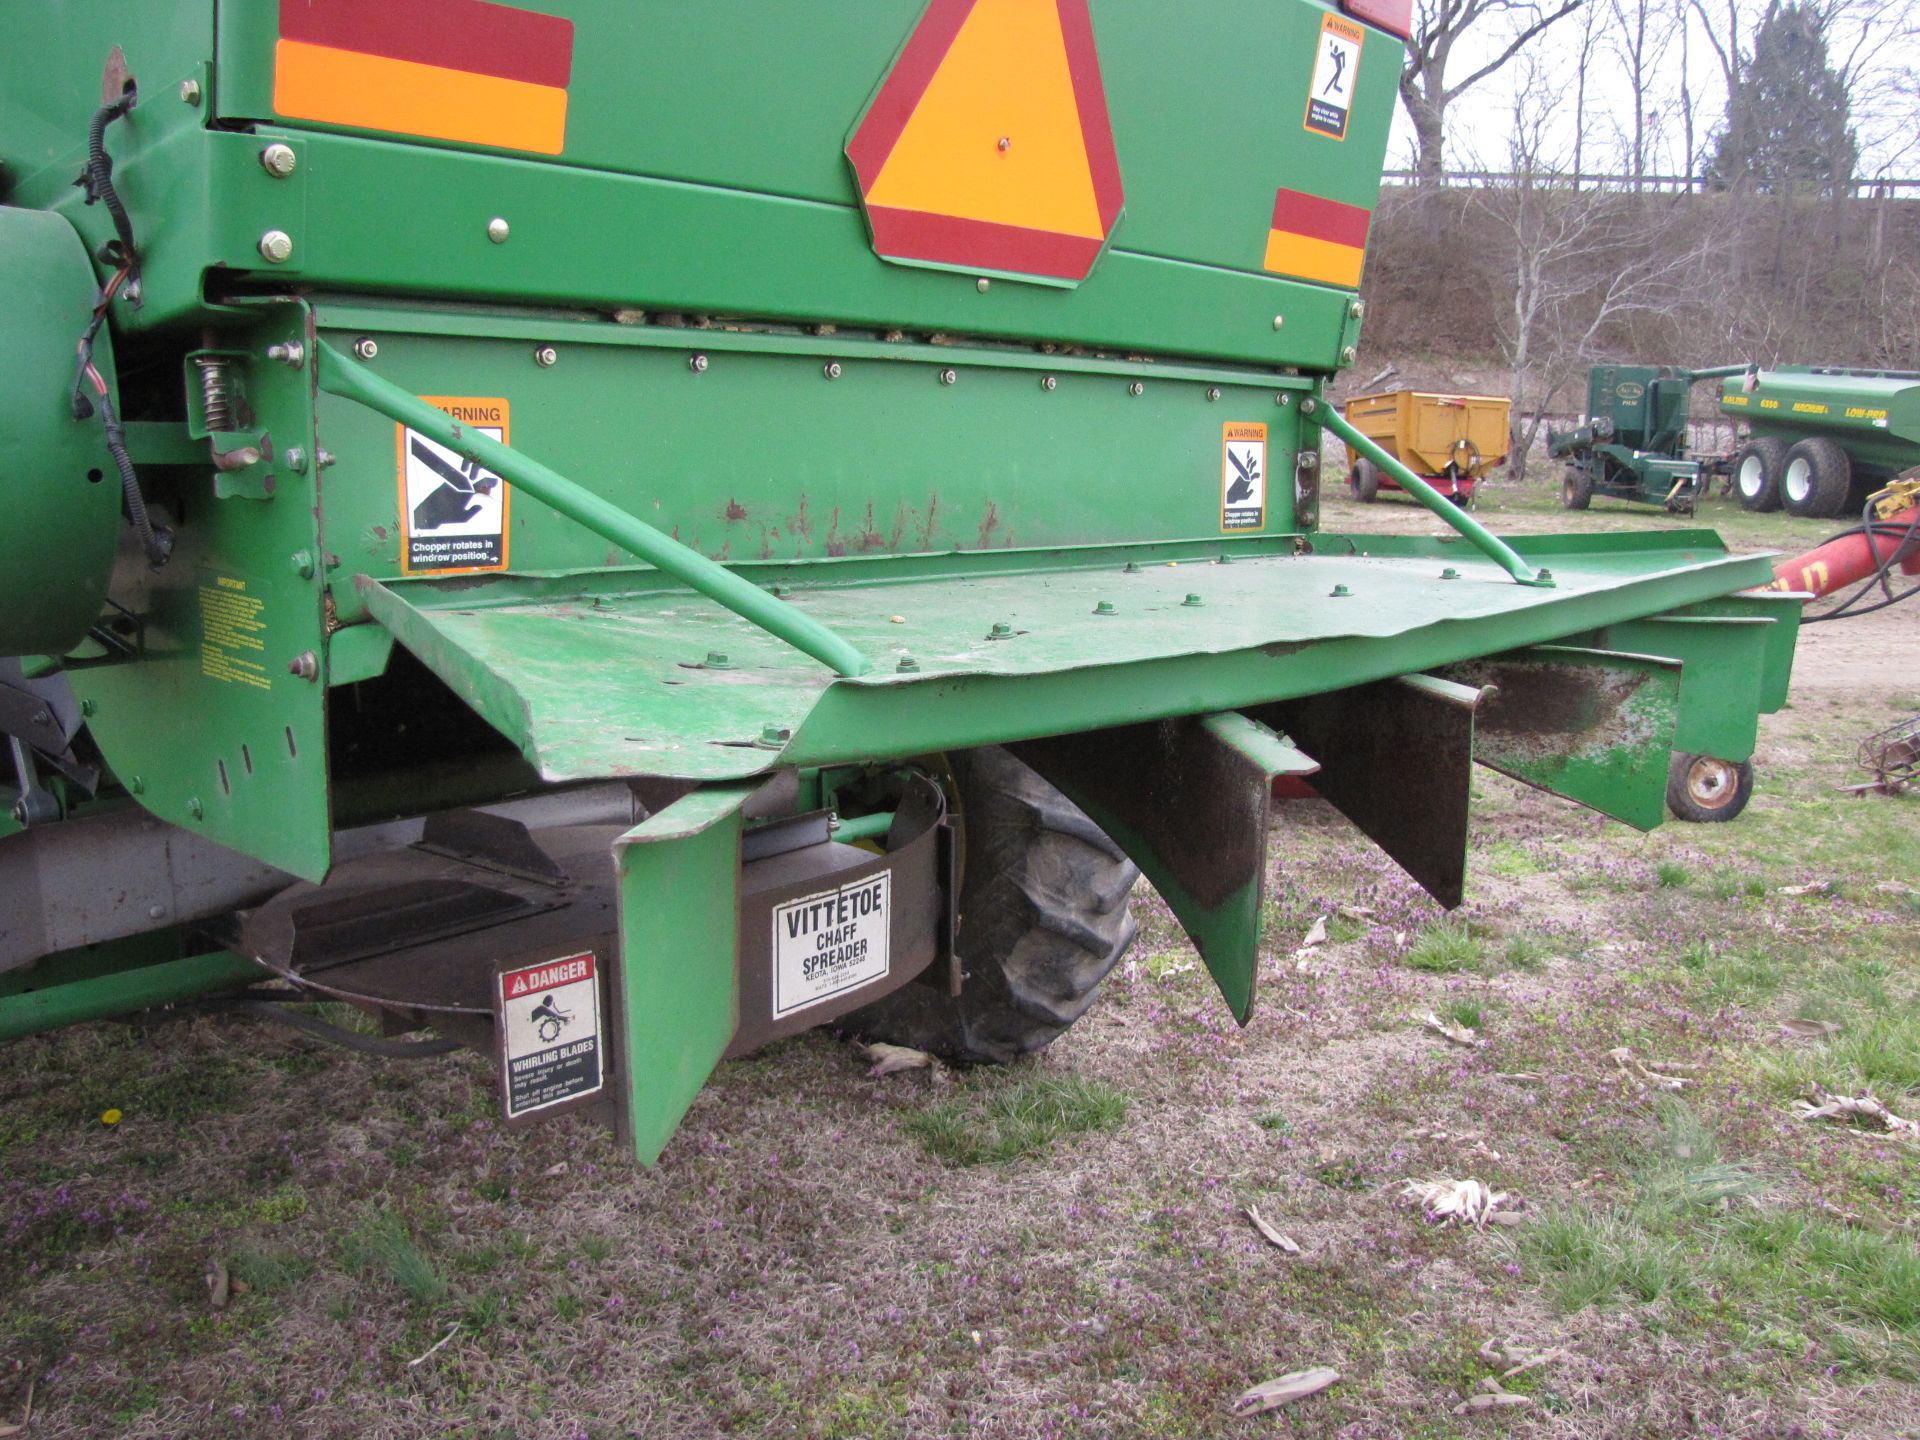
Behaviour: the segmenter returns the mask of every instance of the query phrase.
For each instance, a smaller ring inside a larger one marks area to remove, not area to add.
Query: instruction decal
[[[510,488],[500,476],[402,424],[397,430],[402,573],[438,573],[504,570],[508,562]],[[422,397],[423,402],[447,413],[482,436],[509,444],[509,402],[502,398]]]
[[[499,1015],[504,1054],[503,1075],[507,1116],[511,1118],[599,1092],[604,1084],[596,958],[592,952],[583,952],[500,974]]]
[[[1365,34],[1361,26],[1329,12],[1322,17],[1304,124],[1306,130],[1337,140],[1345,140],[1352,106],[1352,95]]]
[[[1265,524],[1267,428],[1264,423],[1229,422],[1223,425],[1221,531],[1226,532],[1263,529]]]
[[[890,968],[890,872],[882,871],[865,878],[776,906],[773,911],[773,1015],[776,1020],[888,975]]]

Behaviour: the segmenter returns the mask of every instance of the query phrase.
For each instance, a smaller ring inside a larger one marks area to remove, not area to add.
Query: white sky
[[[1576,11],[1544,32],[1504,68],[1476,84],[1448,106],[1447,168],[1506,170],[1516,101],[1532,79],[1536,103],[1550,110],[1546,133],[1558,161],[1570,168],[1575,130],[1575,93],[1584,14]],[[1882,11],[1865,31],[1863,84],[1873,93],[1856,94],[1852,119],[1861,151],[1858,175],[1920,176],[1920,0],[1867,0]],[[1624,31],[1606,0],[1591,0],[1595,54],[1589,70],[1582,169],[1586,173],[1626,173],[1630,168],[1632,92],[1625,65],[1613,48]],[[1645,0],[1650,8],[1658,4],[1668,40],[1649,99],[1647,173],[1679,174],[1684,167],[1680,94],[1682,43],[1671,0]],[[1693,99],[1697,174],[1724,109],[1724,79],[1697,16],[1689,8],[1685,74]],[[1511,33],[1496,14],[1457,44],[1449,62],[1448,79],[1456,83],[1501,50]],[[1396,170],[1413,167],[1413,127],[1397,103],[1387,164]],[[1836,54],[1862,40],[1858,29],[1836,35],[1829,49]],[[1639,0],[1620,0],[1620,8],[1632,14]],[[1742,9],[1758,10],[1751,0]]]

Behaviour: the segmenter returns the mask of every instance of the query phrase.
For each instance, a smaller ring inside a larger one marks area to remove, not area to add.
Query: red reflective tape
[[[280,0],[280,38],[563,89],[569,84],[574,26],[569,19],[477,0]]]
[[[1102,229],[1110,232],[1124,203],[1124,195],[1087,0],[1057,0],[1057,7]]]
[[[1364,208],[1293,190],[1282,188],[1277,193],[1271,229],[1355,247],[1365,247],[1372,212]]]
[[[1410,36],[1412,21],[1412,0],[1341,0],[1341,8],[1352,17],[1373,25],[1403,39]]]
[[[899,137],[974,6],[975,0],[931,0],[846,149],[864,192],[871,189]]]
[[[1069,280],[1085,279],[1104,244],[1100,239],[874,205],[867,211],[878,248],[887,256],[977,269],[1046,276]]]

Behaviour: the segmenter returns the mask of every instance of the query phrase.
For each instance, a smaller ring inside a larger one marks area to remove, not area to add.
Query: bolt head
[[[201,86],[197,80],[189,78],[182,81],[179,87],[179,96],[182,102],[190,106],[199,106],[202,97]]]
[[[1364,318],[1366,310],[1363,300],[1355,299],[1348,309],[1352,319],[1359,320]]]
[[[1350,345],[1343,348],[1341,352],[1342,363],[1353,364],[1357,359],[1357,351],[1356,347]]]
[[[548,343],[534,347],[533,356],[534,361],[540,368],[550,368],[557,363],[558,356],[557,349]]]
[[[991,280],[986,277],[979,277],[976,282],[976,288],[978,292],[985,293],[989,291],[991,287]]]
[[[1137,380],[1130,383],[1128,387],[1128,394],[1136,398],[1144,393],[1144,384]]]
[[[1186,607],[1200,607],[1204,603],[1202,597],[1196,593],[1188,593],[1182,603]]]
[[[262,165],[269,175],[275,178],[286,178],[294,173],[298,163],[296,152],[288,145],[282,142],[273,142],[262,148],[259,157]]]
[[[370,361],[375,359],[380,351],[377,342],[369,337],[362,337],[354,342],[353,351],[355,357],[363,361]]]
[[[494,217],[487,222],[486,231],[489,240],[496,244],[503,244],[510,238],[510,225],[503,217]]]
[[[1041,379],[1040,384],[1043,391],[1051,392],[1057,388],[1057,378],[1052,375],[1046,375]]]
[[[901,656],[897,663],[896,670],[900,673],[911,673],[918,672],[920,668],[918,663],[912,656]]]
[[[191,797],[187,803],[187,809],[191,816],[197,820],[204,817],[204,807],[198,797]]]
[[[258,240],[258,250],[262,257],[270,263],[277,264],[284,263],[290,259],[293,253],[294,243],[292,237],[285,232],[277,229],[266,232]]]
[[[1110,601],[1102,600],[1096,603],[1093,613],[1097,615],[1111,615],[1115,613],[1115,608]]]
[[[1207,389],[1206,394],[1206,399],[1210,402],[1217,402],[1221,396],[1221,390],[1216,386],[1212,386]]]
[[[1011,141],[1010,137],[1004,136],[999,138],[997,144],[997,148],[1000,152],[1004,153],[1010,150],[1011,145]]]
[[[707,654],[704,662],[705,668],[716,669],[730,668],[730,660],[727,653],[714,650],[710,650]]]
[[[709,368],[709,357],[704,354],[695,354],[689,357],[689,367],[691,372],[697,374],[703,373]]]
[[[950,386],[957,382],[957,372],[951,368],[945,368],[940,371],[939,378],[941,384]]]
[[[1340,598],[1350,596],[1351,592],[1348,586],[1344,584],[1336,584],[1330,593],[1331,598]]]
[[[1284,315],[1277,315],[1273,317],[1272,328],[1277,331],[1283,328],[1284,322]]]
[[[837,380],[843,373],[841,364],[836,361],[829,361],[823,367],[823,375],[829,380]]]

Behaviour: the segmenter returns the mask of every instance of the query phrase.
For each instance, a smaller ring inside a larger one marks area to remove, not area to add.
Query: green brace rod
[[[738,615],[845,676],[861,676],[871,668],[868,658],[835,631],[538,461],[465,425],[346,357],[324,341],[316,344],[317,379],[322,390],[365,406],[494,471],[541,502],[617,546],[636,555]]]
[[[1441,495],[1423,479],[1352,425],[1332,404],[1309,397],[1300,403],[1300,413],[1335,434],[1349,447],[1389,474],[1398,484],[1500,566],[1519,584],[1551,588],[1555,584],[1549,570],[1530,567],[1514,550],[1460,507]]]

